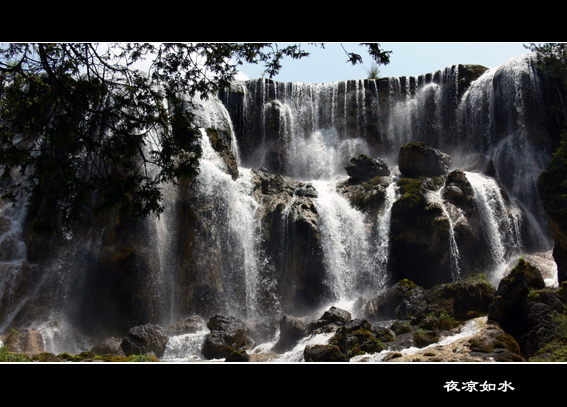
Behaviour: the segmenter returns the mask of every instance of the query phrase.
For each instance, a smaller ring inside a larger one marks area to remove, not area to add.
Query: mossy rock
[[[52,353],[46,352],[44,352],[37,355],[32,356],[31,359],[35,362],[63,362],[64,360],[58,356]]]
[[[303,354],[305,362],[348,362],[349,358],[345,355],[337,345],[319,345],[307,346],[306,347]]]
[[[451,163],[451,157],[448,155],[421,142],[410,142],[401,147],[398,161],[399,169],[403,176],[413,178],[426,176],[428,177],[446,174]]]
[[[436,331],[424,329],[419,329],[414,332],[413,337],[414,343],[416,347],[421,348],[425,347],[434,343],[438,342],[440,338],[439,335]]]
[[[235,349],[230,346],[226,346],[226,351],[227,355],[225,359],[225,362],[248,362],[250,361],[250,357],[247,353],[246,349],[239,350]]]

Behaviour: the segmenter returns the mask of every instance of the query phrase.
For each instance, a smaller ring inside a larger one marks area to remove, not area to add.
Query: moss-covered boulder
[[[485,359],[491,359],[497,362],[525,362],[526,360],[522,354],[518,343],[515,338],[505,332],[497,325],[491,323],[486,326],[484,330],[480,334],[473,337],[468,341],[468,346],[471,354],[481,356]]]
[[[414,324],[428,325],[432,325],[431,318],[437,320],[436,324],[447,330],[452,328],[451,324],[447,319],[451,319],[456,322],[460,322],[480,316],[488,314],[489,307],[493,300],[495,295],[495,288],[486,279],[481,276],[471,276],[470,278],[445,284],[437,285],[425,291],[418,301],[414,301],[412,306],[408,311]]]
[[[308,362],[348,362],[352,357],[364,354],[371,354],[379,352],[385,349],[383,341],[387,342],[394,341],[395,337],[388,329],[375,327],[365,319],[355,319],[346,324],[340,326],[327,345],[321,345],[307,346],[304,352],[304,359]]]
[[[366,181],[378,176],[386,176],[390,175],[390,171],[385,160],[378,158],[373,158],[361,153],[360,156],[351,158],[351,159],[346,166],[345,169],[350,178],[355,182]]]
[[[207,335],[203,344],[201,352],[206,359],[224,359],[227,355],[227,345],[236,351],[240,351],[244,348],[253,344],[248,335],[247,327],[245,323],[239,319],[234,317],[228,317],[218,314],[211,317],[207,325],[211,332]]]
[[[4,347],[6,347],[7,351],[15,353],[38,354],[45,352],[44,343],[44,338],[41,332],[33,329],[20,329],[18,330],[12,330],[3,340]]]
[[[306,346],[305,350],[303,355],[305,362],[348,362],[349,358],[342,352],[338,346],[334,345],[324,345],[319,344],[313,345]]]
[[[391,210],[390,233],[390,259],[391,277],[394,282],[407,278],[426,288],[453,280],[452,256],[450,239],[451,223],[439,200],[436,195],[444,183],[444,177],[426,178],[402,178],[398,180],[399,198],[394,202]]]
[[[395,319],[402,320],[409,319],[408,311],[413,307],[413,304],[419,300],[425,291],[423,287],[419,286],[407,279],[403,279],[385,290],[373,298],[367,300],[363,306],[362,315],[371,321],[382,321]]]
[[[529,331],[528,313],[525,305],[529,294],[534,290],[540,290],[545,288],[545,283],[539,270],[535,267],[521,258],[506,277],[501,280],[496,291],[493,302],[489,306],[489,319],[493,320],[498,322],[506,332],[519,339]]]
[[[267,280],[279,281],[274,287],[277,291],[266,290],[262,306],[266,313],[278,311],[293,315],[305,315],[319,308],[329,293],[325,280],[325,271],[323,251],[316,204],[317,192],[311,183],[297,181],[279,174],[270,173],[265,169],[252,169],[252,181],[254,197],[259,204],[257,217],[260,221],[259,230],[261,234],[260,247],[270,265],[266,270],[271,275],[261,276]],[[279,298],[277,309],[271,301],[274,298]]]
[[[446,174],[451,163],[451,157],[447,154],[428,146],[421,142],[410,142],[400,148],[398,165],[402,176],[413,178],[425,176],[429,177],[442,175]]]
[[[226,355],[225,362],[248,362],[250,361],[250,357],[247,352],[246,349],[237,350],[230,346],[226,346]]]

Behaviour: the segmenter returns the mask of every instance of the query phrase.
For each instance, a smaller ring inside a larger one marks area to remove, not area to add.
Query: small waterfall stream
[[[488,274],[492,283],[497,285],[502,277],[510,260],[519,255],[522,251],[521,224],[521,213],[515,205],[506,204],[502,195],[500,187],[496,184],[495,180],[480,173],[467,172],[466,175],[474,190],[474,198],[481,213],[482,227],[486,238],[489,243],[492,269]]]
[[[351,206],[347,200],[337,192],[335,182],[319,181],[312,181],[318,194],[317,208],[320,219],[325,264],[328,271],[327,282],[334,296],[331,301],[340,305],[353,300],[360,291],[360,281],[364,275],[375,275],[371,267],[372,254],[375,249],[370,243],[368,236],[367,228],[363,214]]]

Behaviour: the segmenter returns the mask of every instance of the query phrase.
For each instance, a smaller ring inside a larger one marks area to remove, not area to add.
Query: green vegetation
[[[547,343],[530,359],[530,361],[539,362],[567,362],[567,316],[564,311],[562,314],[555,311],[550,314],[552,329],[548,337]]]
[[[4,186],[3,198],[16,202],[26,196],[28,209],[34,217],[33,226],[35,232],[49,232],[71,227],[76,223],[93,221],[93,217],[118,208],[124,217],[137,218],[160,214],[163,210],[161,185],[165,182],[181,182],[197,175],[200,154],[198,130],[188,101],[179,96],[207,98],[229,87],[242,63],[263,64],[270,79],[279,72],[284,58],[300,59],[309,56],[300,43],[283,47],[269,43],[131,43],[106,44],[86,43],[3,43],[0,48],[0,165],[4,170],[0,176]],[[378,43],[363,43],[372,59],[381,64],[389,63],[389,51],[383,51]],[[363,61],[360,54],[345,51],[349,62],[355,65]],[[152,61],[147,73],[137,70],[139,62]],[[323,49],[325,44],[309,44]]]
[[[538,183],[538,188],[547,214],[560,226],[562,230],[567,231],[567,132],[563,132],[560,144],[546,170],[540,176]]]
[[[429,314],[424,317],[420,323],[420,327],[427,330],[436,331],[446,331],[450,330],[459,324],[452,315],[443,311],[438,313]]]
[[[1,348],[0,346],[0,362],[30,362],[33,360],[26,355],[19,354],[8,352],[6,346],[2,346]]]
[[[82,352],[77,355],[71,355],[67,352],[56,355],[48,352],[44,352],[40,354],[31,356],[24,354],[9,352],[6,346],[2,346],[0,349],[0,362],[92,362],[96,361],[101,362],[141,362],[145,363],[154,362],[159,362],[159,359],[152,355],[131,355],[127,357],[122,356],[102,355],[97,355],[92,352]]]

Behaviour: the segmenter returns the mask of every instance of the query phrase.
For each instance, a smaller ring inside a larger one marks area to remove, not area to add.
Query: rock
[[[421,142],[408,143],[401,147],[399,154],[399,162],[398,160],[399,169],[403,177],[415,178],[425,176],[429,177],[442,175],[446,174],[451,163],[451,157],[447,154],[428,146]]]
[[[508,275],[501,280],[496,291],[494,300],[489,307],[489,318],[500,323],[504,330],[515,337],[519,337],[526,332],[526,316],[524,308],[524,303],[530,291],[534,289],[541,289],[545,287],[545,283],[539,270],[521,258]]]
[[[486,321],[486,316],[470,321],[480,327],[479,331],[471,336],[467,336],[457,340],[447,345],[434,345],[406,356],[396,351],[391,352],[384,357],[383,362],[525,362],[526,360],[520,352],[518,344],[512,336],[506,333],[495,323]],[[463,326],[462,326],[454,332],[459,333]]]
[[[169,338],[165,330],[158,325],[149,323],[131,328],[122,341],[121,346],[125,356],[135,355],[154,354],[160,359],[163,355]]]
[[[350,312],[336,307],[332,306],[329,310],[325,311],[318,321],[318,325],[326,324],[330,324],[343,325],[348,324],[352,319]]]
[[[366,319],[355,319],[337,328],[335,335],[330,340],[328,345],[324,345],[306,346],[304,353],[304,357],[305,361],[314,362],[344,362],[349,361],[351,357],[367,353],[371,354],[379,352],[385,349],[384,345],[377,336],[380,335],[388,340],[394,340],[392,333],[386,334],[386,330],[374,328]]]
[[[45,352],[44,341],[43,335],[40,331],[29,329],[21,329],[17,331],[14,330],[5,337],[3,341],[7,351],[14,353],[35,354],[40,354]]]
[[[442,316],[446,316],[455,321],[462,321],[487,314],[495,296],[495,288],[488,282],[481,279],[468,279],[456,281],[446,284],[437,285],[429,289],[424,291],[422,295],[409,306],[407,312],[410,317],[412,324],[424,327],[431,328],[444,322],[438,320]],[[446,331],[454,327],[447,326]]]
[[[355,183],[356,182],[367,181],[377,176],[386,176],[390,175],[390,171],[385,160],[379,158],[375,159],[363,154],[352,158],[346,166],[345,169],[347,173]]]
[[[567,218],[566,214],[567,202],[567,142],[562,142],[553,157],[546,170],[542,172],[537,182],[537,186],[550,228],[554,243],[553,256],[557,266],[558,283],[567,282]]]
[[[226,358],[227,354],[227,345],[236,351],[240,351],[244,347],[253,344],[248,336],[246,324],[241,320],[234,317],[228,317],[217,314],[211,317],[207,325],[211,332],[206,337],[201,352],[206,359],[219,359]]]
[[[290,315],[283,315],[280,321],[280,336],[278,341],[271,350],[275,352],[282,353],[290,350],[302,339],[310,333],[309,321],[304,318],[295,317]]]
[[[338,346],[334,345],[310,345],[305,347],[304,354],[304,358],[305,362],[349,362],[349,358],[342,352]]]
[[[95,345],[90,351],[93,352],[97,355],[125,356],[124,352],[121,347],[122,341],[124,341],[120,338],[110,337]]]
[[[470,214],[475,209],[474,202],[474,194],[472,186],[468,180],[463,170],[456,170],[449,173],[442,191],[442,197],[465,212],[465,213]]]
[[[434,285],[453,281],[453,271],[451,262],[450,229],[450,222],[441,205],[435,198],[436,191],[441,187],[443,179],[424,178],[420,179],[410,178],[400,178],[397,183],[399,188],[400,196],[394,203],[391,210],[390,233],[390,257],[391,277],[393,281],[408,279],[423,287],[428,288]]]
[[[558,289],[553,289],[548,287],[538,290],[531,291],[526,299],[523,308],[526,314],[526,325],[528,328],[528,332],[518,339],[524,353],[528,356],[532,356],[540,353],[540,349],[545,349],[550,340],[558,336],[557,333],[561,331],[561,324],[558,320],[567,306],[567,284],[563,283]]]
[[[525,358],[521,354],[520,347],[515,339],[511,335],[507,334],[497,325],[489,323],[481,333],[468,340],[468,346],[472,354],[482,353],[484,358],[490,358],[497,362],[526,362]]]
[[[245,349],[241,350],[240,351],[236,350],[230,346],[226,346],[226,357],[225,362],[248,362],[250,361],[250,357],[247,353]]]
[[[337,190],[355,207],[365,213],[369,214],[369,220],[372,222],[378,215],[381,210],[383,210],[386,197],[386,190],[393,181],[390,176],[377,176],[369,180],[359,182],[355,182],[350,178],[337,184]]]
[[[306,315],[319,308],[323,300],[328,294],[328,288],[325,282],[325,274],[324,258],[316,204],[317,192],[311,184],[297,181],[277,174],[272,174],[261,168],[252,170],[252,182],[256,201],[261,204],[257,212],[260,223],[262,249],[269,263],[273,267],[271,276],[278,281],[277,292],[266,292],[266,301],[261,305],[268,315],[277,311],[291,315]],[[276,306],[268,300],[274,297],[280,298],[280,303]],[[282,250],[282,242],[286,243],[286,250]]]
[[[232,178],[236,180],[239,176],[239,172],[237,162],[235,157],[233,153],[228,145],[220,136],[218,130],[210,128],[206,128],[206,132],[213,148],[219,155],[224,162],[226,166],[226,171]]]
[[[402,320],[409,319],[408,311],[414,302],[418,301],[424,292],[423,288],[417,285],[410,280],[404,279],[393,285],[377,296],[367,301],[363,308],[363,316],[373,321],[382,321],[396,319]]]

